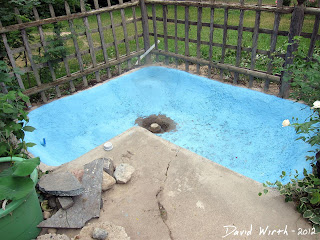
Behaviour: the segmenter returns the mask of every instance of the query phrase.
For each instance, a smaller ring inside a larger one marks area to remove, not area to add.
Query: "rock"
[[[68,172],[60,172],[56,173],[54,172],[45,175],[41,178],[38,184],[40,190],[45,193],[52,195],[59,196],[75,196],[79,195],[83,193],[84,189],[80,182],[79,182],[75,176]]]
[[[152,123],[150,126],[150,128],[149,128],[151,132],[156,133],[162,132],[161,131],[161,126],[160,125],[156,123]]]
[[[56,202],[56,199],[53,195],[51,198],[50,196],[48,200],[48,204],[51,208],[55,208],[57,206]]]
[[[84,173],[84,169],[75,169],[77,170],[72,170],[71,173],[77,178],[79,182],[82,182],[82,178]]]
[[[63,209],[65,210],[71,207],[72,205],[73,207],[74,202],[72,198],[70,197],[58,197],[58,201],[62,208]]]
[[[62,235],[60,234],[51,233],[43,235],[37,237],[37,240],[70,240],[70,239],[67,235],[63,234]]]
[[[43,218],[46,219],[50,218],[51,214],[49,211],[43,211]]]
[[[111,158],[102,158],[104,161],[103,170],[111,176],[113,177],[114,175],[114,166],[113,159]]]
[[[99,228],[94,228],[93,232],[92,233],[92,237],[93,239],[104,240],[107,238],[108,234],[106,230]]]
[[[128,164],[124,163],[121,164],[116,167],[115,173],[114,171],[114,176],[118,184],[119,183],[127,183],[131,178],[131,177],[135,170],[134,167]]]
[[[73,197],[74,205],[66,210],[60,208],[51,218],[41,222],[37,227],[56,228],[82,228],[86,222],[93,218],[99,217],[100,213],[101,197],[101,190],[103,171],[103,166],[104,160],[98,159],[85,165],[84,168],[83,182],[84,192],[83,194],[79,196]]]
[[[102,191],[106,191],[113,187],[113,186],[116,182],[116,180],[111,176],[107,173],[105,172],[103,172],[102,190]]]
[[[49,233],[53,234],[57,233],[57,229],[53,228],[50,228],[46,231]]]
[[[92,234],[95,228],[99,228],[105,230],[108,234],[108,240],[130,240],[124,228],[120,226],[118,226],[108,222],[103,222],[99,223],[97,222],[83,227],[78,236],[78,239],[92,239]]]

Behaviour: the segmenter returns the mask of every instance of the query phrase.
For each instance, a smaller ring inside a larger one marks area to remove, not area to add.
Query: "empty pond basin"
[[[33,154],[40,157],[41,161],[49,165],[56,166],[73,160],[135,125],[137,119],[142,119],[149,116],[165,116],[176,124],[172,130],[157,134],[163,138],[192,151],[237,172],[260,182],[279,180],[280,172],[294,173],[295,168],[301,173],[304,167],[310,170],[310,164],[304,160],[311,147],[302,141],[296,141],[297,136],[293,127],[282,127],[282,120],[296,117],[302,120],[307,119],[311,113],[310,108],[305,105],[247,89],[233,86],[177,70],[161,67],[147,67],[122,76],[103,84],[67,97],[59,99],[35,109],[29,113],[30,125],[36,128],[34,132],[26,134],[26,141],[38,144],[28,150]],[[45,137],[46,144],[42,144]]]

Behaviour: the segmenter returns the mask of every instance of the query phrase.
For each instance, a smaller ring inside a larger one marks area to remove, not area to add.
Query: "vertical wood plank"
[[[168,43],[167,26],[167,5],[163,5],[163,19],[164,35],[164,42],[165,52],[168,52]],[[166,55],[165,60],[165,64],[168,65],[169,63],[169,59]]]
[[[271,41],[269,55],[268,54],[269,60],[270,60],[268,65],[267,72],[269,75],[272,71],[273,65],[273,58],[274,60],[273,53],[275,52],[279,28],[281,18],[281,14],[279,13],[275,13],[274,23],[273,32],[271,36]],[[270,82],[271,81],[267,79],[266,81],[265,79],[264,90],[266,92],[267,92],[269,88]],[[282,7],[283,5],[283,0],[278,0],[277,3],[277,7]]]
[[[77,34],[75,31],[74,27],[73,20],[68,20],[69,26],[71,33],[73,41],[75,48],[76,53],[76,57],[78,61],[79,67],[81,72],[85,71],[84,70],[83,62],[80,50],[77,39]],[[67,15],[71,15],[71,13],[69,5],[67,1],[65,1],[65,7],[66,13]],[[83,79],[83,83],[85,87],[89,85],[88,84],[86,76],[83,76],[82,79]]]
[[[158,44],[157,29],[156,13],[156,9],[155,4],[152,4],[152,15],[153,25],[154,39],[155,49],[158,50]],[[156,57],[156,62],[160,61],[159,60],[159,59],[158,55],[154,56]]]
[[[36,82],[38,86],[41,86],[41,81],[37,65],[34,63],[31,49],[28,41],[28,37],[25,29],[21,29],[21,33],[23,41],[23,43],[25,47],[27,56],[34,74]],[[40,92],[42,100],[46,103],[47,102],[47,98],[44,91],[42,91]],[[16,16],[18,16],[20,15],[19,10],[16,8],[14,9]],[[17,21],[19,24],[22,23],[21,19],[18,17],[17,17]]]
[[[255,19],[255,23],[253,35],[252,40],[252,49],[251,60],[250,69],[253,70],[254,70],[256,61],[256,57],[258,45],[259,29],[260,25],[261,11],[256,11]],[[254,79],[254,77],[250,75],[249,78],[249,88],[252,88]],[[258,0],[258,6],[261,6],[262,4],[262,0]]]
[[[63,60],[66,71],[67,76],[71,76],[70,68],[68,62],[69,61],[65,58],[63,58]],[[51,5],[53,4],[49,4],[49,8],[51,17],[56,17],[53,6]],[[75,87],[73,81],[69,81],[70,90],[71,92],[75,92]]]
[[[127,29],[125,15],[124,9],[122,9],[124,8],[120,9],[121,18],[122,20],[122,24],[124,35],[125,45],[126,51],[126,55],[129,56],[130,54],[130,45],[129,45]],[[128,67],[130,70],[132,67],[131,60],[129,60],[127,61]],[[119,0],[119,3],[120,5],[123,4],[123,0]]]
[[[84,22],[86,36],[89,47],[90,54],[93,66],[94,67],[98,66],[97,65],[96,58],[96,53],[95,55],[93,40],[91,35],[89,21],[88,22],[88,17],[84,17],[83,20],[83,24]],[[80,4],[81,12],[85,12],[86,11],[85,7],[84,0],[80,0]],[[97,82],[100,82],[101,80],[99,71],[98,71],[96,72],[95,73],[95,77]]]
[[[212,61],[213,53],[213,36],[214,30],[213,26],[214,22],[214,8],[211,8],[210,11],[210,27],[209,44],[209,59],[210,63]],[[209,79],[211,77],[211,73],[212,69],[211,70],[211,65],[208,65],[208,75]]]
[[[145,0],[140,0],[140,5],[142,21],[143,34],[144,42],[144,48],[146,52],[150,47],[149,32],[149,28],[148,19],[147,10],[145,2]],[[149,54],[146,57],[146,62],[147,64],[151,63],[151,58]]]
[[[112,11],[109,12],[110,16],[112,32],[114,43],[115,51],[116,55],[116,59],[119,60],[119,52],[117,42],[117,40],[115,26],[114,22],[113,15]],[[121,68],[120,64],[117,66],[118,70],[118,74],[120,75],[122,71]],[[108,5],[110,8],[111,4],[111,1],[109,0],[107,0]]]
[[[134,23],[135,33],[136,49],[136,51],[139,51],[140,49],[139,43],[138,32],[137,24],[136,11],[135,7],[132,7],[132,11]],[[140,64],[140,59],[138,56],[138,64]],[[134,0],[130,1],[133,2],[134,2]]]
[[[174,19],[175,35],[175,41],[174,39],[175,43],[174,41],[175,47],[175,53],[178,54],[178,27],[177,22],[178,16],[176,15],[178,15],[177,11],[178,13],[177,9],[177,5],[174,5]],[[176,67],[178,67],[178,58],[176,58],[175,61]]]
[[[308,53],[308,58],[311,59],[313,54],[316,42],[319,29],[320,15],[316,15],[315,17],[315,21],[313,30],[310,42]],[[320,1],[318,1],[318,8],[320,8]]]
[[[240,12],[239,22],[238,31],[237,49],[236,52],[236,67],[238,67],[240,66],[241,56],[242,47],[243,29],[243,25],[244,13],[245,11],[241,9]],[[239,77],[239,73],[234,73],[234,78],[233,83],[236,84],[238,83]],[[244,6],[244,0],[240,0],[240,5]]]
[[[10,47],[8,43],[7,37],[5,33],[2,34],[2,37],[3,43],[6,50],[7,55],[9,59],[11,65],[13,69],[17,68],[16,62]],[[21,75],[16,72],[14,72],[14,74],[18,82],[19,87],[23,90],[25,90],[25,87],[22,80]],[[2,27],[2,24],[0,20],[0,27]]]
[[[44,33],[41,25],[39,26],[38,27],[39,34],[40,36],[40,40],[44,50],[44,52],[47,52],[47,43],[45,39]],[[53,81],[56,81],[56,77],[51,61],[48,61],[48,65],[51,76]],[[33,6],[33,11],[35,19],[36,20],[40,20],[38,12],[36,8],[34,7]],[[61,96],[61,92],[59,86],[56,86],[55,89],[58,97],[60,98]]]
[[[201,38],[202,22],[202,7],[198,7],[197,20],[197,58],[201,59]],[[196,69],[198,75],[200,72],[200,66],[198,63]]]
[[[224,63],[225,57],[226,46],[227,34],[227,29],[228,19],[229,9],[226,7],[224,10],[224,18],[223,35],[222,52],[221,59],[221,63]],[[223,77],[223,72],[224,72],[221,68],[220,73],[220,78],[222,81]]]
[[[102,46],[102,50],[104,58],[104,62],[107,63],[109,62],[109,58],[107,52],[106,42],[104,36],[102,24],[101,17],[101,15],[99,14],[96,15],[97,18],[98,30],[100,38],[101,46]],[[94,5],[96,10],[100,9],[99,8],[98,0],[94,0]],[[111,72],[109,66],[107,69],[107,74],[108,78],[111,78]]]
[[[185,8],[185,56],[189,56],[189,8],[187,5]],[[185,70],[188,71],[189,71],[189,62],[187,61],[185,61]]]

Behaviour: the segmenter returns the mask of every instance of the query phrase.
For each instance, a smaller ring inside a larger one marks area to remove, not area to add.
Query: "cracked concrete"
[[[115,148],[109,152],[104,151],[102,145],[73,161],[59,167],[56,171],[74,170],[95,159],[103,157],[112,157],[116,165],[123,163],[130,163],[136,170],[132,178],[127,184],[117,185],[102,194],[103,204],[99,219],[93,219],[89,223],[111,222],[116,225],[123,226],[131,239],[162,240],[172,239],[177,240],[190,239],[194,240],[221,239],[226,235],[226,226],[235,231],[224,239],[317,239],[317,236],[298,236],[299,228],[310,229],[311,227],[300,215],[292,204],[285,203],[284,198],[275,191],[271,191],[266,195],[259,197],[257,193],[264,189],[261,184],[187,150],[177,146],[139,127],[135,127],[110,140]],[[283,229],[287,227],[288,235],[261,235],[261,228],[267,227],[271,230]],[[64,233],[73,238],[80,230],[58,230],[58,233]],[[121,157],[129,152],[131,157]],[[240,236],[240,230],[244,235]]]

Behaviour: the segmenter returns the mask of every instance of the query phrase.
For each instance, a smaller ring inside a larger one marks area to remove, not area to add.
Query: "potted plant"
[[[30,143],[26,143],[24,140],[25,131],[33,131],[34,127],[27,126],[28,120],[28,114],[25,110],[25,104],[30,100],[18,88],[11,84],[11,79],[8,74],[6,64],[0,60],[0,83],[4,82],[9,90],[5,93],[0,93],[0,201],[1,205],[0,214],[0,225],[1,239],[9,240],[32,239],[37,237],[40,231],[37,227],[38,223],[42,220],[42,213],[37,195],[35,191],[35,186],[38,180],[38,176],[36,167],[40,164],[39,158],[28,159],[27,151],[27,147],[31,147],[36,144]]]

